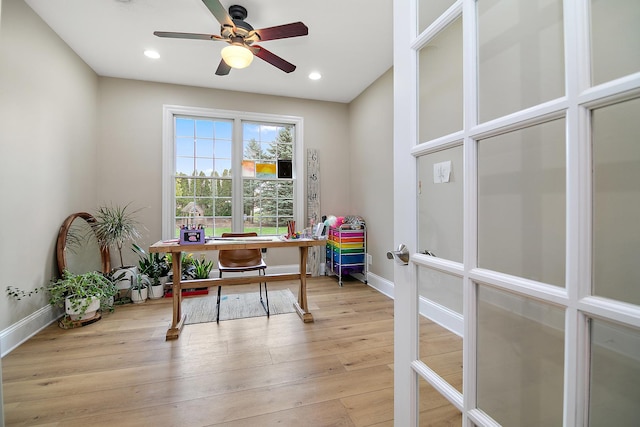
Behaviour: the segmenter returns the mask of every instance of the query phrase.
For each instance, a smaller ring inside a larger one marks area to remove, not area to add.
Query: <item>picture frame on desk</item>
[[[180,245],[188,245],[205,244],[205,238],[204,229],[190,229],[184,228],[180,230]]]

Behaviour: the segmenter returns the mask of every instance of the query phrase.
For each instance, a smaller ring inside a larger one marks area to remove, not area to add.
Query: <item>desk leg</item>
[[[313,315],[308,310],[306,288],[306,268],[308,252],[308,247],[304,246],[300,246],[300,256],[299,275],[300,285],[298,295],[298,301],[294,305],[295,310],[305,323],[314,322]]]
[[[182,328],[187,317],[182,313],[181,308],[182,297],[181,288],[181,252],[174,252],[172,255],[172,273],[173,271],[172,294],[173,308],[172,323],[166,334],[166,340],[178,339]]]

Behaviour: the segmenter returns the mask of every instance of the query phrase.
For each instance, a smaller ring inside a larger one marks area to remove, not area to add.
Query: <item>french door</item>
[[[404,243],[411,253],[408,265],[395,264],[395,425],[400,427],[454,422],[466,426],[640,426],[640,107],[640,2],[631,0],[394,0],[394,247]],[[454,374],[456,365],[463,365],[462,376]]]

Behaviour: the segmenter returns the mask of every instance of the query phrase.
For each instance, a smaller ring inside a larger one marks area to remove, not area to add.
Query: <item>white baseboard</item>
[[[1,352],[0,357],[4,357],[24,342],[55,321],[62,315],[62,310],[51,306],[47,305],[28,316],[24,318],[0,332],[0,346]]]
[[[367,284],[381,293],[387,296],[392,299],[394,299],[394,286],[393,282],[371,273],[367,273]]]
[[[461,337],[463,334],[463,319],[461,315],[447,308],[426,299],[420,297],[419,308],[419,313]],[[367,276],[369,286],[375,289],[394,300],[394,283],[374,274],[369,273]]]
[[[464,328],[464,323],[462,315],[441,305],[434,302],[423,297],[420,297],[419,304],[419,313],[423,316],[429,319],[459,336],[463,338]]]

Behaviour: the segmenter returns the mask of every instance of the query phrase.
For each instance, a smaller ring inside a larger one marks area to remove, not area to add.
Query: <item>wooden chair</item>
[[[266,265],[262,257],[261,250],[259,249],[234,249],[220,250],[218,254],[218,261],[219,277],[222,278],[223,272],[233,272],[258,271],[260,275],[265,275]],[[267,284],[268,283],[264,282],[266,304],[262,297],[262,281],[260,284],[260,301],[269,318],[269,306]],[[223,233],[221,237],[225,238],[242,237],[257,237],[257,233],[253,232],[247,233]],[[217,313],[216,322],[219,323],[221,292],[221,286],[218,286],[217,301]]]

